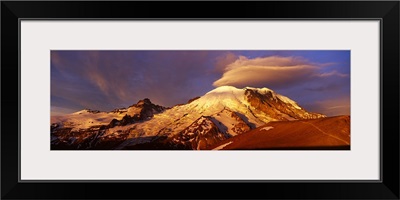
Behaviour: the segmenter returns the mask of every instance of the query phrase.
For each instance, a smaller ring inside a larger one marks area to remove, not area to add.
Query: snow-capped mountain
[[[154,116],[153,115],[164,111],[167,108],[157,105],[153,104],[148,98],[138,101],[138,103],[128,107],[129,108],[116,109],[112,111],[108,112],[103,112],[96,110],[85,109],[68,115],[63,116],[55,117],[51,119],[52,126],[60,126],[64,128],[72,128],[72,130],[88,129],[89,128],[95,126],[107,125],[111,127],[118,125],[125,125],[135,121],[139,121],[149,119]]]
[[[205,149],[225,139],[244,133],[261,126],[271,121],[288,121],[302,119],[312,119],[325,117],[324,115],[308,112],[301,107],[294,101],[267,88],[254,88],[248,87],[241,89],[230,86],[223,86],[215,89],[198,98],[191,99],[187,104],[178,105],[168,109],[153,104],[147,99],[126,109],[119,109],[113,112],[106,113],[102,112],[90,112],[86,110],[71,114],[66,116],[53,125],[56,132],[68,128],[73,132],[87,130],[97,126],[102,134],[95,140],[109,140],[113,141],[123,136],[123,140],[113,147],[119,149],[131,148],[136,145],[152,142],[156,143],[164,148],[179,149]],[[144,109],[143,105],[149,105]],[[56,137],[53,141],[59,141]]]
[[[103,112],[95,110],[85,109],[68,115],[55,117],[51,119],[51,136],[52,144],[64,148],[95,148],[96,145],[103,149],[103,145],[99,145],[98,142],[105,141],[107,147],[111,145],[112,149],[116,145],[113,143],[119,143],[127,138],[128,134],[117,131],[113,132],[113,134],[106,134],[111,129],[116,126],[121,127],[134,123],[142,122],[151,119],[156,114],[163,112],[166,108],[158,105],[153,104],[148,98],[141,100],[127,108],[116,109],[109,112]],[[97,144],[93,144],[95,140]]]

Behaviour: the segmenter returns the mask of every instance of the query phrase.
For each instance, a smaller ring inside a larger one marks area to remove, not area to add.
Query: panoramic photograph
[[[350,150],[350,50],[344,50],[52,50],[50,54],[51,86],[50,140],[51,150]]]

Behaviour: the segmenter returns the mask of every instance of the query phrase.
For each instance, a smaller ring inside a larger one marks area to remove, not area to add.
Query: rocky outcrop
[[[170,146],[176,149],[190,149],[197,150],[206,149],[218,142],[222,141],[232,136],[229,135],[220,131],[217,125],[213,123],[212,117],[206,116],[202,116],[185,129],[178,134],[169,139]]]
[[[279,121],[283,121],[299,119],[314,119],[326,117],[325,115],[320,114],[316,113],[308,112],[299,106],[294,101],[286,102],[285,101],[284,97],[281,97],[272,91],[268,91],[264,93],[261,93],[256,90],[246,89],[245,94],[250,105],[256,109],[265,113],[266,115]]]

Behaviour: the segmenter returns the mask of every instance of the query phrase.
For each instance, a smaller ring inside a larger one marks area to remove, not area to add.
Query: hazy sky
[[[129,106],[144,98],[149,98],[153,103],[170,107],[177,104],[185,103],[190,99],[197,96],[201,96],[218,86],[229,85],[241,88],[248,86],[255,87],[267,87],[296,101],[301,106],[310,111],[322,113],[330,116],[335,115],[350,114],[350,51],[264,51],[260,50],[242,51],[205,51],[51,51],[51,107],[52,115],[60,115],[74,112],[87,108],[97,110],[106,111]]]

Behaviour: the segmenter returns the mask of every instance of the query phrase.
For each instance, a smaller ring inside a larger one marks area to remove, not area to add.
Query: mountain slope
[[[350,149],[350,116],[339,116],[335,117],[330,117],[319,119],[272,122],[243,134],[228,139],[212,146],[208,149],[238,150],[277,149]]]
[[[218,127],[213,121],[214,120],[210,117],[203,116],[194,122],[189,126],[179,133],[171,137],[168,142],[173,145],[175,149],[197,149],[197,150],[209,148],[212,145],[216,143],[224,140],[232,136],[221,131]]]

